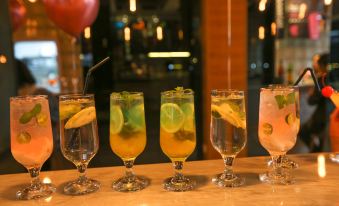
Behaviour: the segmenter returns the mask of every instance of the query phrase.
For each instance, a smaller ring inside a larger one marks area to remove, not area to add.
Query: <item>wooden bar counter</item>
[[[212,176],[223,171],[223,164],[222,160],[216,160],[187,162],[184,167],[184,173],[197,181],[197,187],[194,191],[182,192],[169,192],[164,190],[162,186],[163,180],[173,174],[173,169],[171,163],[146,165],[136,165],[134,169],[136,174],[146,176],[151,179],[151,185],[142,191],[131,193],[124,193],[113,191],[111,188],[112,181],[123,175],[124,171],[124,167],[112,167],[88,169],[87,174],[89,177],[100,181],[102,185],[98,192],[82,196],[69,196],[62,194],[62,184],[70,180],[77,178],[77,169],[71,170],[44,172],[41,173],[41,178],[50,178],[57,187],[57,191],[53,196],[46,199],[25,201],[15,200],[15,194],[17,190],[30,181],[28,174],[0,175],[0,206],[9,205],[63,205],[88,206],[111,205],[138,205],[142,206],[157,205],[258,205],[332,205],[339,205],[339,165],[330,161],[327,154],[308,154],[306,155],[291,155],[290,158],[299,163],[300,167],[294,171],[296,179],[296,184],[285,186],[264,184],[259,181],[258,174],[266,170],[266,162],[269,157],[258,157],[242,158],[236,159],[234,167],[235,171],[246,178],[246,185],[238,188],[220,188],[211,183]]]

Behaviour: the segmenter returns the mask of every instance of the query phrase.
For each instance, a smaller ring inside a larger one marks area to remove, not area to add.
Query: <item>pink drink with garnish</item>
[[[297,116],[297,112],[296,97],[294,89],[290,87],[284,87],[280,88],[265,88],[261,89],[260,96],[259,121],[259,140],[262,146],[272,155],[283,155],[295,145],[298,131],[299,129],[299,121]]]
[[[53,140],[49,107],[47,96],[25,96],[23,97],[13,97],[10,101],[10,108],[11,144],[11,151],[14,158],[21,164],[27,168],[41,167],[44,162],[48,159],[52,152],[53,148]]]

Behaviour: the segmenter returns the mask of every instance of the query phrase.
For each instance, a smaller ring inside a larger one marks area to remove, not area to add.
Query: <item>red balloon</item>
[[[99,8],[99,0],[43,0],[48,17],[58,26],[63,30],[68,33],[76,37],[80,35],[83,30],[88,26],[89,26],[93,23],[97,16]]]
[[[12,26],[12,30],[14,31],[16,30],[25,22],[26,18],[26,14],[27,12],[25,7],[22,3],[17,0],[10,0],[9,7],[10,14]]]

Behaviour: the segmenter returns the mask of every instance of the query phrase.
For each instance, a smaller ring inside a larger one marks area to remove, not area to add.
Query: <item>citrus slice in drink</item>
[[[184,130],[187,131],[194,132],[195,129],[194,124],[194,104],[192,103],[185,103],[180,106],[180,107],[183,112],[184,112],[185,116],[185,121],[183,127]]]
[[[161,105],[160,118],[160,124],[162,129],[169,133],[174,133],[176,132],[182,127],[185,122],[185,115],[181,108],[176,104],[172,103],[165,103]]]
[[[285,121],[288,125],[292,126],[293,124],[296,120],[295,114],[294,116],[292,113],[289,113],[287,116],[286,114]]]
[[[115,106],[111,106],[110,117],[110,134],[116,134],[120,132],[122,128],[124,123],[124,119],[123,114],[121,110],[120,106],[114,105]]]
[[[16,139],[18,143],[23,144],[28,144],[30,142],[31,138],[31,136],[28,132],[24,131],[22,132],[21,132],[17,135]]]
[[[60,117],[59,115],[60,120],[63,120],[68,118],[77,113],[81,110],[81,105],[79,104],[72,104],[66,103],[68,104],[62,103],[61,103],[59,107],[59,113]]]
[[[40,113],[36,115],[36,121],[39,126],[45,126],[47,125],[48,117],[45,113]]]
[[[127,111],[127,117],[130,124],[135,128],[139,130],[145,128],[144,108],[144,104],[138,104]]]
[[[271,135],[273,133],[273,129],[272,125],[268,123],[264,123],[262,126],[263,132],[265,135]]]
[[[95,107],[93,106],[91,106],[84,109],[83,109],[70,118],[65,125],[65,129],[78,128],[91,122],[96,118],[96,114]]]
[[[237,115],[227,103],[221,105],[220,106],[214,105],[211,106],[212,113],[216,114],[216,112],[220,114],[223,119],[228,122],[234,126],[238,128],[238,127],[242,127],[241,122],[242,121],[239,116],[238,118]]]

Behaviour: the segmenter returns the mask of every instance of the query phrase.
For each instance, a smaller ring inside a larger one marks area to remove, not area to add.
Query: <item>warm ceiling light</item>
[[[265,37],[265,28],[262,26],[260,26],[258,30],[258,35],[259,39],[263,40]]]
[[[90,39],[91,37],[91,31],[90,27],[86,27],[84,30],[84,36],[86,39]]]
[[[260,0],[259,5],[259,9],[258,7],[259,11],[263,12],[264,10],[265,12],[267,0]]]
[[[124,37],[125,41],[130,41],[131,38],[130,29],[129,27],[125,27],[124,30]]]
[[[190,57],[190,52],[149,52],[148,55],[149,58],[169,58],[178,57],[176,58],[185,57]]]
[[[275,27],[277,27],[275,22],[272,22],[271,25],[271,32],[272,36],[275,36],[277,31],[277,28]]]
[[[163,30],[161,26],[157,26],[156,29],[156,35],[158,40],[161,41],[163,38]]]
[[[136,10],[136,0],[131,0],[129,1],[130,3],[130,10],[131,12],[135,12]]]
[[[38,0],[27,0],[31,3],[34,3]]]
[[[6,56],[2,55],[0,55],[0,63],[3,64],[7,63],[7,59]]]
[[[307,5],[304,3],[302,3],[299,8],[298,18],[301,19],[303,19],[305,16],[307,8]]]
[[[324,4],[328,6],[332,3],[332,0],[324,0]]]

